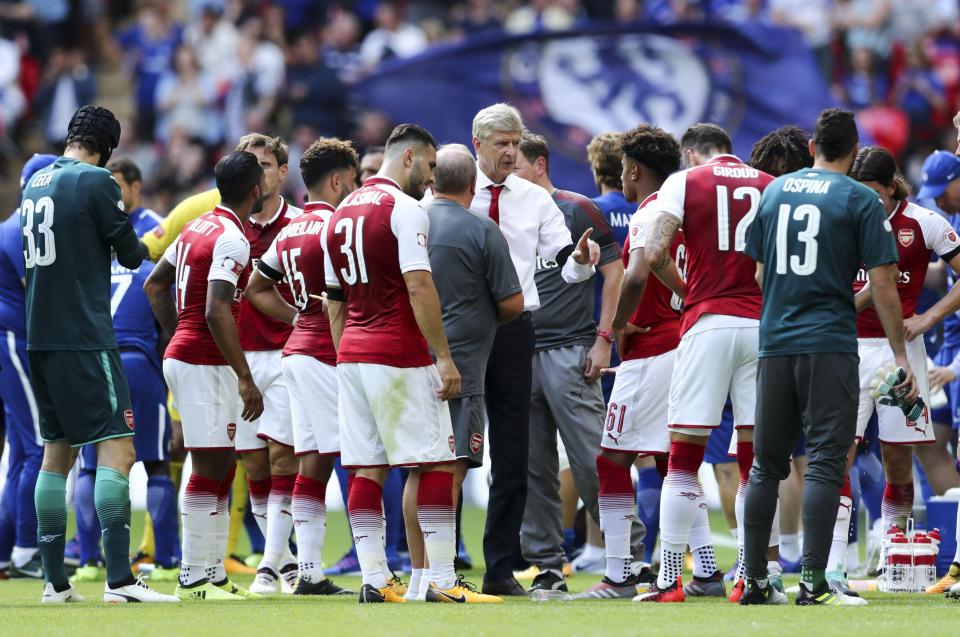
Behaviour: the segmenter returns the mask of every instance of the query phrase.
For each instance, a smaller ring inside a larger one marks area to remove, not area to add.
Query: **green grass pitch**
[[[57,607],[42,607],[39,603],[41,587],[35,580],[0,581],[0,637],[113,637],[279,637],[283,635],[378,637],[389,635],[432,635],[510,637],[615,635],[620,636],[679,636],[740,637],[747,635],[822,637],[919,637],[959,634],[960,610],[958,603],[938,596],[866,594],[871,606],[840,608],[800,608],[793,606],[770,608],[741,608],[721,600],[690,600],[685,604],[643,605],[614,601],[532,603],[524,598],[496,606],[446,606],[420,604],[360,606],[354,598],[324,599],[275,598],[256,601],[213,604],[185,603],[178,606],[142,605],[106,605],[99,601],[103,584],[82,584],[79,588],[88,603]],[[342,512],[332,512],[328,521],[326,561],[331,564],[349,545]],[[464,524],[468,546],[475,558],[480,557],[483,511],[466,510]],[[577,575],[569,581],[571,591],[579,591],[596,581],[594,575]],[[335,578],[341,585],[359,587],[359,577]],[[721,565],[728,565],[735,557],[729,548],[719,554]],[[133,537],[138,540],[142,514],[134,520]],[[467,573],[467,579],[480,583],[482,570]],[[174,584],[158,584],[160,591],[172,592]],[[722,528],[722,518],[714,516],[714,528]]]

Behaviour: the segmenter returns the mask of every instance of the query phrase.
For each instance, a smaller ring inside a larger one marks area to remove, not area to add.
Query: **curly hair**
[[[680,146],[675,138],[663,129],[645,124],[641,125],[624,133],[621,137],[621,148],[623,155],[651,169],[664,179],[681,168],[681,155]]]
[[[806,132],[794,125],[789,125],[777,129],[767,134],[754,144],[750,157],[749,165],[775,177],[812,167],[813,159],[809,151],[809,137]]]
[[[603,185],[618,190],[622,190],[621,169],[622,152],[621,147],[621,133],[607,132],[594,137],[587,146],[587,154],[590,165],[596,177],[597,185]]]
[[[358,169],[359,157],[351,142],[333,138],[320,137],[307,148],[301,157],[299,164],[303,180],[308,189],[315,187],[322,179],[334,171],[350,168]]]

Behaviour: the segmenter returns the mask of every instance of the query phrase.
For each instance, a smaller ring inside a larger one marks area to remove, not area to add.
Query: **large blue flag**
[[[538,33],[522,36],[495,34],[432,49],[419,57],[387,63],[355,88],[362,105],[385,112],[394,122],[410,122],[426,126],[440,142],[470,143],[472,118],[479,109],[502,100],[518,106],[528,128],[544,135],[551,145],[551,175],[556,186],[590,194],[596,190],[586,163],[585,147],[593,135],[609,131],[624,131],[643,122],[655,123],[679,137],[688,126],[703,121],[719,124],[732,134],[737,154],[746,159],[755,140],[783,124],[798,124],[809,132],[819,112],[832,104],[828,89],[819,73],[813,55],[797,32],[762,26],[741,29],[713,26],[597,25],[561,33]]]

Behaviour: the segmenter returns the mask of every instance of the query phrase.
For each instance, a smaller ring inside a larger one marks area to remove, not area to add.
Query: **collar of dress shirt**
[[[516,189],[516,180],[522,179],[511,173],[507,175],[507,176],[501,184],[496,184],[482,171],[478,161],[477,163],[477,181],[476,186],[478,192],[492,185],[502,185],[508,190],[512,190]]]

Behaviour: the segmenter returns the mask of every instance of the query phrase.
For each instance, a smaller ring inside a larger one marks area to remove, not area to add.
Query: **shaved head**
[[[476,179],[476,161],[466,146],[459,144],[446,144],[439,149],[437,155],[437,163],[434,173],[434,189],[438,194],[459,195],[469,192]]]

